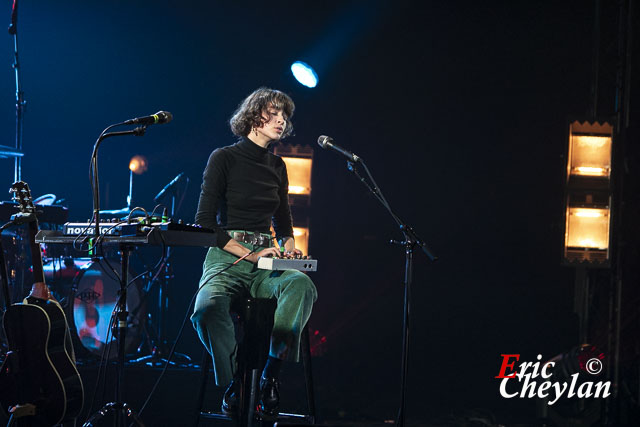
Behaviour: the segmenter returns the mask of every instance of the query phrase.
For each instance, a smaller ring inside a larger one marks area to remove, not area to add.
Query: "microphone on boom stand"
[[[361,161],[359,157],[353,153],[333,143],[333,139],[330,137],[325,135],[321,135],[318,139],[318,143],[322,148],[327,149],[331,149],[338,152],[343,155],[350,159],[352,162],[356,162]]]
[[[171,122],[173,118],[172,113],[164,111],[160,111],[152,115],[127,120],[122,124],[126,125],[139,124],[145,125],[162,124]]]

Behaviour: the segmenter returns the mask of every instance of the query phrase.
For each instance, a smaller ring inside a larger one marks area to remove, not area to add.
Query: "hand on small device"
[[[289,251],[284,253],[284,257],[288,258],[299,259],[303,257],[303,255],[302,251],[296,248],[295,248],[291,251]]]
[[[273,257],[277,258],[280,254],[278,250],[273,247],[269,247],[271,248],[266,248],[256,253],[252,254],[247,257],[247,261],[248,260],[254,263],[257,263],[259,258],[262,257]]]

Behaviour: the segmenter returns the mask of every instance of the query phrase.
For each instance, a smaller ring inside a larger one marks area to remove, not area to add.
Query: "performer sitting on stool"
[[[316,288],[307,275],[294,270],[278,272],[256,269],[258,257],[279,256],[278,250],[274,248],[270,227],[272,219],[277,238],[282,240],[287,255],[301,256],[302,252],[295,248],[291,214],[288,201],[288,178],[284,160],[268,151],[269,144],[276,142],[292,133],[291,117],[295,107],[291,97],[279,91],[260,87],[240,104],[230,120],[231,131],[240,138],[236,144],[214,150],[204,171],[196,223],[217,230],[217,246],[209,249],[204,262],[200,286],[204,285],[197,296],[192,321],[201,340],[213,359],[216,385],[228,387],[223,397],[222,410],[226,413],[236,413],[239,380],[234,378],[236,367],[236,343],[233,323],[229,313],[231,303],[235,297],[247,293],[256,298],[277,298],[277,303],[270,345],[270,354],[261,376],[259,410],[265,415],[276,415],[279,401],[278,378],[282,361],[298,361],[300,337],[317,296]],[[256,251],[221,274],[215,275],[252,250]]]

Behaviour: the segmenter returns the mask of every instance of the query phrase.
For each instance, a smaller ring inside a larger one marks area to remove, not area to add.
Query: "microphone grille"
[[[327,147],[327,143],[332,143],[333,141],[334,140],[330,137],[325,135],[321,135],[318,139],[318,143],[322,148],[326,148]]]
[[[159,112],[155,114],[159,117],[158,123],[161,124],[172,122],[173,116],[170,112],[164,111],[159,111]]]

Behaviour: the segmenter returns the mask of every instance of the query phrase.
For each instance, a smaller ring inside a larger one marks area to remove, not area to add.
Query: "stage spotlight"
[[[148,165],[147,159],[143,156],[139,155],[135,155],[130,159],[129,167],[130,171],[136,174],[140,175],[147,171]]]
[[[307,87],[311,88],[315,88],[318,82],[318,77],[316,73],[313,68],[304,62],[300,61],[295,61],[291,66],[291,70],[294,76],[299,83]]]

